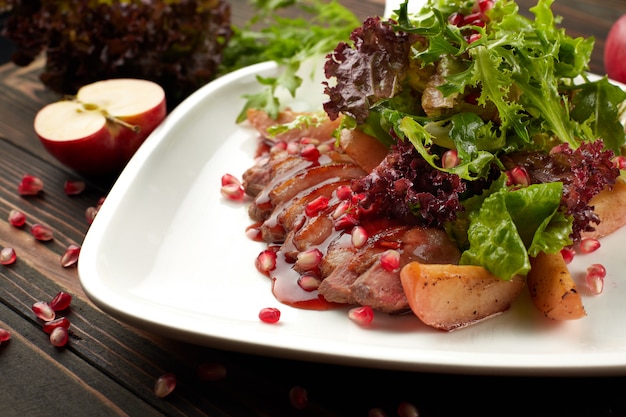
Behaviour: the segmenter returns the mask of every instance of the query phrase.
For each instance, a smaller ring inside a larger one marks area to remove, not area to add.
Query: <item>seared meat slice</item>
[[[274,206],[270,202],[268,193],[277,186],[292,176],[312,165],[311,161],[309,161],[296,155],[290,155],[285,152],[281,152],[269,156],[265,163],[255,165],[255,167],[249,169],[244,173],[242,185],[247,194],[254,197],[254,201],[248,208],[248,213],[251,219],[257,221],[263,221],[269,216]]]
[[[341,260],[329,274],[322,281],[317,291],[328,301],[340,303],[353,304],[357,303],[352,292],[351,286],[360,276],[370,268],[373,263],[377,260],[381,253],[388,249],[388,244],[392,245],[397,244],[399,238],[406,229],[406,226],[393,226],[382,230],[375,234],[371,234],[366,245],[358,249],[346,249],[339,245],[329,247],[331,254],[331,259],[337,260]],[[331,253],[335,251],[343,251],[338,253]]]
[[[460,257],[460,251],[443,230],[428,228],[402,228],[392,228],[389,234],[378,234],[385,239],[374,240],[367,246],[356,253],[354,257],[337,266],[333,272],[321,282],[319,291],[328,301],[354,304],[367,305],[377,310],[389,313],[397,313],[409,309],[408,303],[400,282],[399,269],[395,271],[386,271],[379,262],[380,256],[390,246],[386,245],[395,241],[400,244],[397,249],[400,253],[400,268],[410,262],[415,260],[425,263],[457,264]]]
[[[365,173],[359,166],[353,164],[337,163],[309,167],[298,172],[293,176],[274,187],[267,193],[272,207],[275,207],[293,198],[304,190],[321,185],[329,181],[334,181],[364,177]]]
[[[291,230],[301,228],[306,220],[305,209],[308,204],[319,197],[324,197],[330,200],[339,186],[350,184],[351,180],[346,179],[321,184],[305,190],[292,199],[287,201],[275,208],[269,218],[266,219],[261,226],[261,233],[264,241],[271,243],[279,243],[284,241],[286,234]]]

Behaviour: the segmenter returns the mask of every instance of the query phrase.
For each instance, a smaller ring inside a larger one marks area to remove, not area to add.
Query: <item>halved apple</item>
[[[34,121],[34,130],[46,149],[62,163],[78,172],[89,175],[107,175],[119,173],[136,151],[149,135],[164,119],[167,113],[165,93],[162,87],[155,83],[147,80],[125,78],[100,81],[81,87],[75,97],[46,105],[37,114]]]

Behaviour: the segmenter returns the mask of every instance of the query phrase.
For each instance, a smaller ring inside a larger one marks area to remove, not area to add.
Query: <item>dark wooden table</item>
[[[302,362],[244,354],[191,345],[144,332],[118,322],[95,307],[83,293],[75,267],[63,268],[58,261],[68,245],[81,243],[89,227],[84,212],[108,192],[111,182],[88,180],[87,190],[78,196],[68,197],[62,192],[65,180],[81,178],[57,163],[42,147],[33,132],[32,125],[36,111],[57,97],[42,86],[37,77],[42,61],[24,68],[8,63],[0,67],[0,247],[12,246],[18,253],[17,263],[0,267],[0,327],[11,331],[11,341],[0,344],[0,416],[159,416],[366,416],[374,408],[396,417],[399,404],[407,402],[417,407],[420,416],[485,415],[516,416],[626,416],[626,401],[623,396],[625,377],[522,377],[457,375],[394,371]],[[591,72],[604,73],[602,54],[605,37],[612,23],[626,11],[625,0],[557,0],[552,8],[563,17],[562,25],[574,36],[595,36],[596,47],[591,64]],[[67,316],[72,322],[71,340],[65,348],[53,348],[31,310],[32,303],[39,300],[48,300],[61,289],[75,296]],[[44,243],[35,241],[27,230],[10,226],[6,218],[13,207],[27,214],[28,225],[36,222],[48,224],[54,229],[54,240]],[[17,186],[25,172],[39,176],[45,183],[45,193],[27,198],[18,196]],[[362,18],[383,13],[383,0],[342,0]],[[153,390],[155,380],[167,371],[177,374],[178,386],[172,394],[162,399],[155,396]],[[224,365],[227,375],[218,381],[207,381],[197,376],[198,367],[205,363]],[[297,410],[290,403],[289,392],[294,386],[306,389],[310,401],[305,409]],[[249,16],[246,2],[232,0],[234,21],[242,22]],[[530,0],[519,0],[521,8],[526,10],[535,3]]]

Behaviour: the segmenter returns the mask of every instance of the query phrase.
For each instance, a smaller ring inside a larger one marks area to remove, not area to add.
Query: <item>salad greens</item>
[[[351,43],[341,43],[325,62],[326,76],[334,81],[325,83],[329,100],[323,105],[331,120],[342,116],[342,127],[363,130],[394,150],[395,143],[411,142],[417,155],[426,161],[431,169],[461,177],[464,187],[457,189],[461,209],[442,225],[463,249],[461,263],[481,265],[500,278],[509,279],[518,274],[526,275],[530,268],[530,258],[541,252],[554,253],[579,241],[582,231],[591,230],[599,220],[589,205],[590,199],[604,188],[612,186],[620,173],[611,158],[622,153],[626,138],[620,118],[626,93],[605,78],[592,81],[586,72],[595,40],[570,37],[557,26],[559,20],[551,11],[552,0],[539,0],[531,10],[534,20],[522,16],[513,0],[430,0],[420,12],[409,15],[406,0],[395,12],[394,20],[369,19],[351,35]],[[449,150],[457,151],[459,163],[451,167],[442,165],[443,153]],[[528,178],[518,182],[510,176],[515,168]],[[411,211],[418,214],[423,207],[413,206]]]
[[[330,51],[341,41],[348,39],[351,31],[361,23],[355,15],[335,0],[250,0],[256,12],[250,21],[241,27],[233,27],[233,35],[224,51],[220,73],[226,73],[253,64],[266,61],[274,61],[281,65],[282,73],[276,77],[256,77],[263,88],[259,93],[245,95],[247,101],[236,122],[244,121],[247,110],[251,108],[262,109],[274,118],[278,115],[280,104],[275,92],[278,87],[286,88],[293,96],[303,81],[297,73],[302,61],[315,56],[322,56]],[[289,17],[296,8],[302,17]]]

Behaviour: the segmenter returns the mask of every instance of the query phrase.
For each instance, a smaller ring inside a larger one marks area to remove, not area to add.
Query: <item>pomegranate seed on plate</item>
[[[298,253],[297,258],[296,264],[300,269],[305,271],[310,270],[318,266],[322,260],[323,256],[322,252],[316,248],[306,250]]]
[[[329,201],[328,197],[323,196],[319,196],[305,205],[305,213],[308,217],[312,217],[318,214],[322,211],[328,207]]]
[[[10,247],[6,247],[1,250],[0,251],[0,264],[4,265],[8,265],[12,264],[16,261],[17,257],[16,253],[14,249]]]
[[[266,274],[276,268],[276,263],[277,255],[275,251],[271,249],[266,249],[261,252],[257,257],[255,261],[255,265],[258,271]]]
[[[393,271],[397,270],[400,266],[400,254],[397,250],[393,249],[389,249],[382,254],[380,258],[381,265],[384,270],[389,271]]]
[[[59,327],[63,327],[67,329],[69,328],[70,324],[69,320],[65,317],[60,317],[53,320],[45,322],[43,325],[43,331],[46,333],[50,334],[55,328]]]
[[[32,309],[36,316],[40,319],[44,321],[50,321],[55,319],[55,312],[50,306],[47,302],[39,301],[32,304]]]
[[[19,227],[23,226],[26,222],[26,215],[22,212],[18,210],[12,209],[9,213],[8,220],[11,225],[15,227]]]
[[[364,227],[360,226],[355,226],[351,232],[351,241],[352,245],[356,248],[360,248],[364,246],[368,239],[368,234]]]
[[[72,266],[76,264],[78,260],[81,248],[77,245],[71,244],[67,248],[63,255],[62,255],[60,260],[61,266],[66,268]]]
[[[350,199],[352,195],[352,188],[346,185],[342,185],[336,188],[336,195],[338,199],[342,200],[346,200]]]
[[[171,373],[167,373],[160,376],[155,382],[154,388],[154,392],[157,397],[161,398],[165,397],[174,391],[177,382],[175,374]]]
[[[11,337],[11,333],[7,330],[6,329],[0,328],[0,343],[8,341]]]
[[[318,289],[321,281],[318,277],[310,273],[306,273],[299,277],[297,282],[300,288],[301,288],[305,291],[310,292]]]
[[[226,173],[228,174],[224,174],[221,178],[221,185],[223,186],[230,185],[234,184],[239,186],[241,183],[238,178],[237,178],[231,174]]]
[[[76,180],[69,180],[64,183],[64,190],[65,194],[69,196],[81,194],[84,191],[86,187],[86,183],[84,181]]]
[[[31,233],[35,238],[40,241],[48,241],[53,239],[53,232],[51,228],[47,226],[40,224],[34,224],[31,228]]]
[[[338,231],[350,229],[355,226],[359,223],[357,217],[349,213],[347,213],[336,219],[334,225],[334,229]]]
[[[374,313],[373,309],[369,306],[361,306],[359,307],[354,307],[350,309],[348,313],[348,317],[353,321],[360,325],[368,325],[372,322],[374,317]]]
[[[587,269],[587,273],[585,279],[587,285],[590,290],[593,294],[598,295],[602,293],[604,285],[604,279],[606,276],[606,270],[604,266],[600,264],[591,264]]]
[[[279,309],[272,307],[268,307],[261,309],[259,313],[259,319],[263,322],[273,324],[273,323],[277,323],[280,319],[281,313]]]
[[[570,247],[565,247],[567,248],[563,248],[560,252],[566,264],[568,264],[572,262],[575,256],[575,251],[574,249]]]
[[[242,186],[237,184],[228,184],[221,187],[221,194],[226,198],[233,201],[243,201],[245,194],[245,192]]]
[[[301,149],[300,154],[303,158],[309,161],[315,162],[319,160],[321,154],[317,146],[310,144],[311,145],[306,145]]]
[[[595,251],[600,248],[601,245],[599,240],[595,238],[585,238],[581,240],[580,245],[581,252],[586,253],[590,253]]]
[[[52,345],[56,347],[61,347],[66,345],[68,341],[69,337],[69,332],[67,328],[61,326],[53,329],[50,334],[49,338]]]
[[[69,294],[62,291],[59,291],[53,299],[49,302],[49,306],[55,311],[59,311],[67,309],[70,305],[73,297]]]
[[[21,195],[36,195],[42,190],[44,185],[42,180],[39,177],[27,174],[25,174],[22,179],[18,187],[18,193]]]

